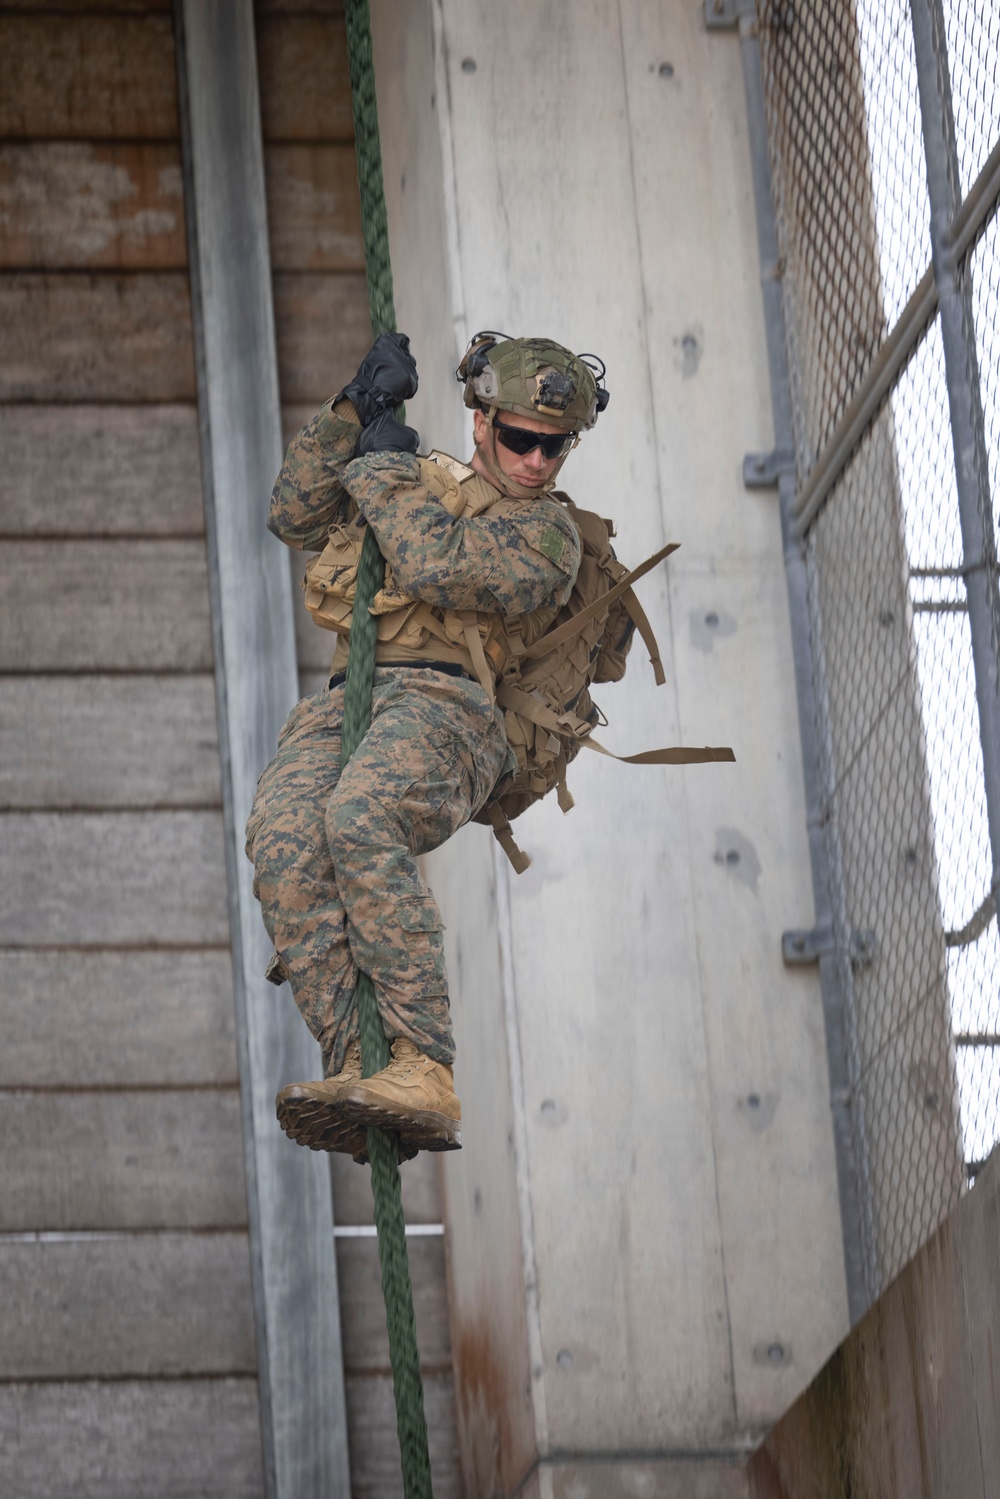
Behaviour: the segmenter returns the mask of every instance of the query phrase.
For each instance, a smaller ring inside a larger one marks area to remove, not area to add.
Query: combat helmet
[[[605,369],[604,362],[592,354],[576,355],[550,338],[514,338],[485,329],[473,337],[455,374],[463,385],[465,406],[480,409],[492,416],[500,409],[529,418],[539,418],[568,431],[590,430],[608,403],[609,393],[604,383]]]

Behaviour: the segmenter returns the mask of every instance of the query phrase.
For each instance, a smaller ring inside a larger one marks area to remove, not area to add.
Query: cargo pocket
[[[404,898],[397,905],[397,918],[402,929],[407,955],[414,971],[413,977],[423,995],[428,996],[447,993],[442,932],[444,924],[434,898],[430,896]]]
[[[423,778],[411,783],[398,802],[397,812],[410,852],[415,855],[426,853],[444,843],[468,818],[469,791],[466,768],[462,762],[457,743],[451,735],[434,731],[427,739],[439,754],[438,763],[428,768]],[[426,898],[413,897],[411,902],[415,905]]]
[[[398,903],[397,912],[400,925],[405,932],[415,934],[443,931],[444,924],[434,898],[430,896],[407,897]]]

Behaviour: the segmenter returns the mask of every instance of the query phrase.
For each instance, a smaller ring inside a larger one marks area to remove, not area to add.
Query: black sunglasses
[[[515,454],[526,455],[536,448],[540,448],[545,459],[550,461],[561,457],[568,453],[577,437],[575,432],[549,434],[542,434],[532,430],[508,425],[494,417],[492,426],[500,443]]]

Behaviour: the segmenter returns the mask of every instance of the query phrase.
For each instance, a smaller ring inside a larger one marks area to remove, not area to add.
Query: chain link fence
[[[993,756],[987,721],[1000,725],[995,528],[1000,482],[1000,232],[994,215],[1000,187],[1000,10],[989,0],[757,0],[757,23],[786,328],[794,420],[798,531],[806,552],[822,807],[833,906],[833,939],[843,1000],[865,1272],[870,1297],[879,1293],[946,1215],[1000,1137],[1000,951],[987,793]],[[947,180],[927,171],[933,151],[950,166]],[[989,612],[969,608],[976,587]],[[917,9],[928,19],[922,44]]]

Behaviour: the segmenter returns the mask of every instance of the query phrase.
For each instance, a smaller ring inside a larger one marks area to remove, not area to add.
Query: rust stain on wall
[[[476,1499],[501,1499],[516,1487],[535,1458],[534,1451],[518,1450],[516,1410],[531,1395],[526,1383],[520,1391],[510,1362],[497,1347],[487,1323],[479,1320],[453,1332],[456,1393],[466,1461],[466,1480],[469,1492]]]

